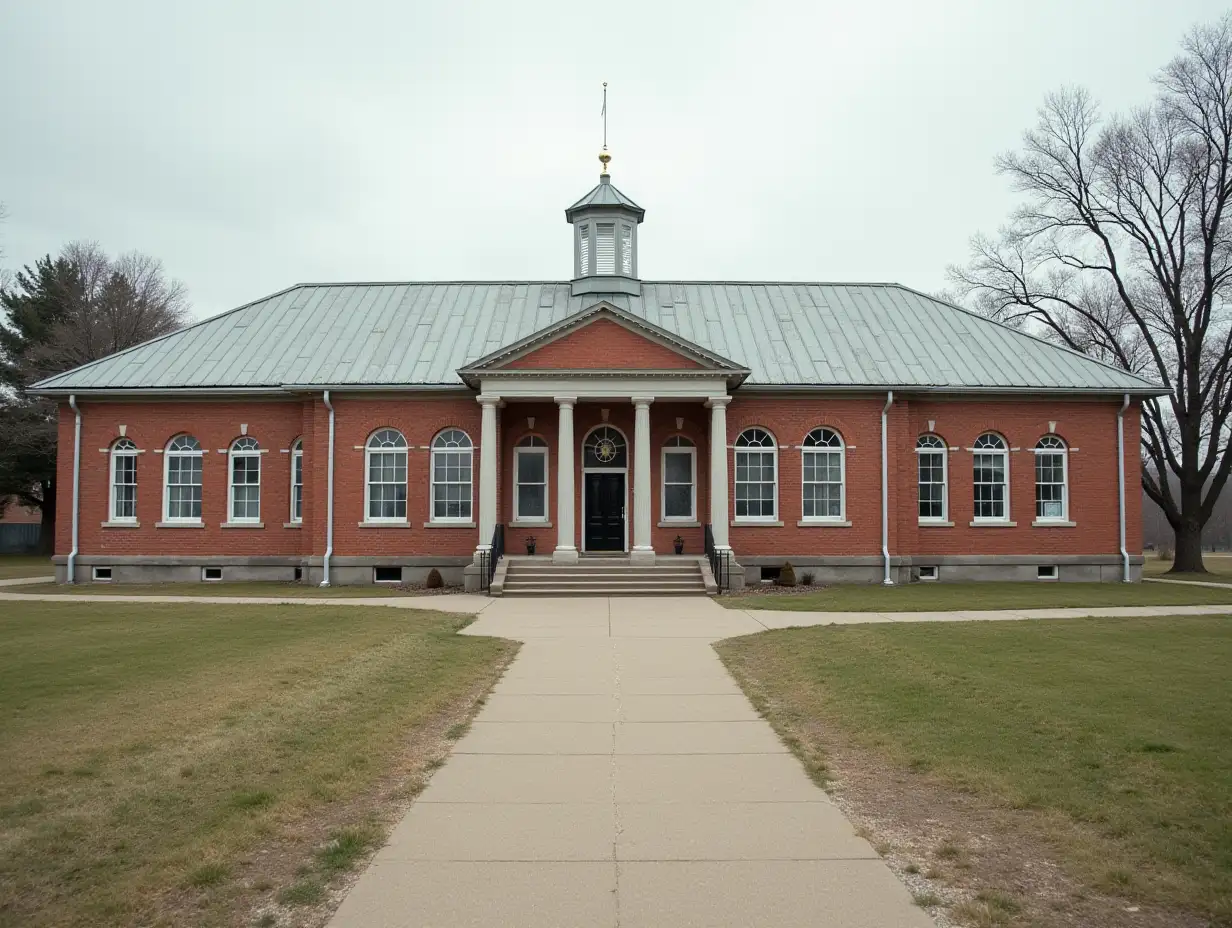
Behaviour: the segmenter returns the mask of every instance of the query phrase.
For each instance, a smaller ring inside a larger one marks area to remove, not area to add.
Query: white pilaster
[[[573,416],[576,397],[553,397],[559,409],[558,444],[556,457],[558,464],[558,474],[556,483],[557,501],[557,545],[553,553],[553,562],[558,563],[576,563],[578,559],[574,522],[575,504],[574,473],[574,439]]]
[[[729,548],[729,511],[728,454],[726,408],[732,399],[728,396],[710,398],[706,404],[711,410],[710,449],[710,521],[715,546],[719,548]]]
[[[497,519],[498,451],[497,426],[497,408],[500,402],[500,397],[481,393],[477,398],[482,410],[480,442],[478,528],[478,542],[476,550],[476,564],[480,553],[489,550]]]
[[[655,554],[651,539],[651,493],[652,489],[651,470],[650,407],[654,399],[650,396],[631,396],[635,409],[634,450],[633,466],[634,470],[633,504],[634,516],[634,543],[630,553],[630,564],[650,565],[655,563]]]

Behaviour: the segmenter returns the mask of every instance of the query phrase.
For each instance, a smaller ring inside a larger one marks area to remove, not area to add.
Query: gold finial
[[[603,81],[603,103],[601,113],[603,120],[603,147],[598,157],[602,165],[601,172],[601,176],[608,176],[608,164],[611,160],[611,156],[607,149],[607,82]]]

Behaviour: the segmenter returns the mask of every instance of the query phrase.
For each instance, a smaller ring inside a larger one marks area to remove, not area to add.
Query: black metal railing
[[[719,593],[730,591],[731,573],[731,552],[729,548],[720,549],[715,546],[711,524],[706,524],[704,528],[704,549]]]
[[[492,580],[496,571],[499,561],[504,554],[504,524],[496,524],[489,549],[480,553],[480,592],[489,594]]]

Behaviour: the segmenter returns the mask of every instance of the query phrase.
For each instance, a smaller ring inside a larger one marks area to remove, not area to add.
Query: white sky
[[[0,195],[11,216],[0,232],[10,267],[30,262],[74,239],[96,239],[112,253],[136,248],[156,256],[188,286],[197,316],[214,314],[303,280],[568,279],[573,248],[562,210],[597,181],[601,81],[608,80],[613,182],[648,211],[640,236],[639,268],[644,279],[894,280],[931,292],[943,287],[945,264],[965,259],[971,233],[996,230],[1016,200],[991,160],[1015,144],[1048,90],[1083,83],[1111,110],[1145,101],[1153,72],[1175,54],[1180,36],[1195,22],[1216,19],[1225,7],[1204,0],[1035,0],[1029,4],[970,0],[760,3],[604,0],[489,2],[248,0],[244,2],[9,2],[0,2]]]

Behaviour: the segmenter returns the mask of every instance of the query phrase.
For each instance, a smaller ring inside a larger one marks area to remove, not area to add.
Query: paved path
[[[522,639],[525,645],[466,735],[341,905],[331,928],[445,928],[449,926],[591,926],[885,928],[925,928],[933,923],[911,900],[909,893],[757,715],[709,646],[716,639],[762,628],[754,619],[704,599],[509,599],[494,602],[464,633]]]

